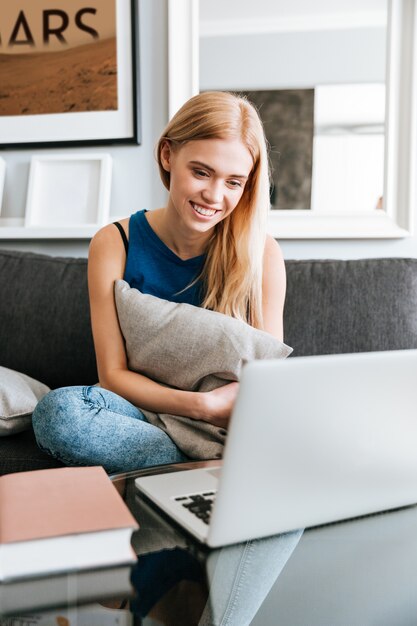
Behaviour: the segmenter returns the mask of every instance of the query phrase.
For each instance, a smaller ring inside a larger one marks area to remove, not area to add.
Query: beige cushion
[[[226,315],[184,303],[173,303],[141,292],[130,287],[125,281],[117,280],[115,284],[115,297],[120,326],[125,340],[129,368],[165,385],[189,391],[209,391],[232,381],[238,381],[242,364],[253,359],[284,358],[290,354],[292,349],[265,332],[258,330],[243,322]],[[164,430],[184,453],[194,459],[221,458],[227,431],[206,422],[185,417],[154,413],[141,409],[150,422]]]
[[[29,428],[31,421],[31,415],[38,402],[50,389],[45,385],[33,379],[26,375],[4,367],[0,367],[0,436],[14,434]]]

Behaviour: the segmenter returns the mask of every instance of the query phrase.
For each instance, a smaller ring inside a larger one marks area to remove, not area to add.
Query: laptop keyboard
[[[209,524],[212,508],[215,498],[216,492],[214,491],[186,496],[178,496],[173,499],[186,508],[204,523]]]

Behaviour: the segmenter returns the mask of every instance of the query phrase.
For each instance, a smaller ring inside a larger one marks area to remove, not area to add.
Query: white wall
[[[200,90],[215,89],[255,90],[270,89],[309,88],[321,84],[338,84],[377,82],[385,82],[385,29],[380,27],[370,28],[297,32],[288,32],[200,37]]]
[[[387,257],[417,257],[417,236],[405,239],[391,240],[284,240],[280,242],[285,259],[310,259],[315,258],[326,259],[347,259]],[[414,219],[417,220],[417,211],[415,211]]]
[[[32,150],[0,151],[0,155],[5,159],[7,166],[2,212],[2,217],[24,217],[30,160],[32,154],[87,152],[109,152],[113,159],[112,193],[110,210],[111,216],[127,216],[136,210],[143,208],[153,208],[164,205],[166,196],[165,191],[160,181],[154,156],[154,146],[167,121],[168,111],[167,68],[167,11],[166,0],[139,0],[139,30],[140,58],[138,63],[140,76],[140,111],[142,142],[140,146],[113,146],[52,150]],[[88,241],[8,241],[0,239],[0,248],[28,250],[56,255],[74,255],[87,256]]]
[[[102,148],[112,155],[114,161],[113,184],[111,203],[111,215],[127,215],[140,208],[161,206],[165,201],[165,193],[159,179],[153,153],[154,145],[166,122],[168,113],[167,66],[167,13],[166,0],[140,0],[139,30],[140,34],[140,61],[142,144],[138,146]],[[283,240],[281,244],[286,258],[357,258],[362,257],[405,256],[417,257],[417,235],[408,239],[392,240]],[[28,167],[32,151],[2,151],[1,155],[7,162],[7,168],[3,215],[7,217],[21,217],[24,213],[28,175]],[[0,241],[0,248],[21,249],[63,255],[87,255],[87,241]],[[266,50],[265,68],[273,68],[275,63]],[[417,206],[415,220],[417,224]]]

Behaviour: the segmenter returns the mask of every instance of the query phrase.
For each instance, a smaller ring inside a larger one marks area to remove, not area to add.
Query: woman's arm
[[[274,238],[268,235],[266,242],[264,255],[263,278],[262,288],[263,300],[262,304],[263,314],[264,330],[274,336],[281,341],[283,341],[283,317],[286,288],[286,277],[285,266],[282,252],[278,244]]]
[[[211,392],[201,393],[178,390],[163,386],[144,376],[128,369],[124,341],[119,325],[114,296],[114,281],[123,277],[126,257],[124,247],[117,229],[111,224],[98,231],[90,245],[88,268],[88,279],[92,327],[100,386],[118,394],[137,406],[154,412],[181,415],[210,422],[226,428],[237,393],[238,383],[232,383]],[[265,249],[264,262],[263,299],[264,329],[282,340],[282,315],[285,296],[285,267],[279,246],[272,237],[268,237]]]
[[[222,409],[218,406],[207,406],[205,394],[171,389],[159,384],[144,376],[128,369],[124,340],[119,326],[114,296],[114,281],[123,277],[126,256],[120,234],[113,225],[108,225],[99,231],[92,240],[90,245],[88,267],[88,279],[92,327],[100,386],[120,395],[135,405],[154,412],[181,415],[199,419],[213,418],[213,413]]]
[[[114,296],[114,281],[123,277],[126,258],[124,247],[117,229],[111,224],[97,232],[90,245],[88,268],[88,278],[91,318],[100,386],[120,395],[136,406],[155,412],[180,415],[224,425],[227,421],[233,401],[235,383],[228,385],[229,389],[218,395],[210,396],[206,393],[191,392],[167,388],[142,375],[128,369],[124,341],[119,325]]]

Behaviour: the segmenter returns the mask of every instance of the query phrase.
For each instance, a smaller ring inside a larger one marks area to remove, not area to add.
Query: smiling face
[[[245,185],[253,166],[253,159],[247,147],[238,139],[205,139],[189,141],[180,147],[172,148],[167,141],[162,147],[161,154],[162,167],[170,174],[170,189],[167,209],[176,216],[185,228],[202,233],[210,231],[215,225],[227,217],[236,207],[244,191]]]

